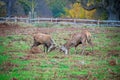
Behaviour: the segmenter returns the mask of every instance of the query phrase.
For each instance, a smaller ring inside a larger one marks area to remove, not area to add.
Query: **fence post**
[[[17,17],[15,15],[14,21],[17,22]]]
[[[57,22],[57,17],[56,19],[56,24]]]
[[[6,23],[8,20],[9,22],[9,17],[5,18]]]
[[[26,23],[29,23],[29,19],[27,17],[26,19]]]
[[[97,26],[100,27],[99,19],[97,22]]]
[[[74,25],[76,23],[76,19],[74,19]]]
[[[5,18],[6,23],[7,22],[7,18]]]
[[[51,17],[51,21],[52,23],[52,19]]]

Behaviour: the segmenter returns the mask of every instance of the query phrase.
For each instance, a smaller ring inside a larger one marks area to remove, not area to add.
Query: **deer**
[[[82,55],[83,55],[85,48],[86,43],[90,44],[92,48],[92,52],[93,50],[93,45],[91,39],[92,35],[91,34],[88,30],[83,30],[82,32],[78,32],[73,34],[72,35],[70,39],[68,39],[66,43],[60,47],[60,51],[64,52],[65,54],[69,54],[69,50],[71,47],[75,47],[75,52],[76,54],[76,49],[78,45],[82,44]]]
[[[56,44],[54,40],[53,40],[51,35],[42,33],[38,33],[33,35],[34,42],[32,46],[31,47],[31,48],[36,47],[40,45],[43,45],[44,50],[45,54],[47,52],[49,52],[55,48]]]

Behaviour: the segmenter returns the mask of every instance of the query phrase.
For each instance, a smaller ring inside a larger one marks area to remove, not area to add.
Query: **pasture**
[[[76,25],[64,24],[47,24],[49,23],[33,24],[34,25],[19,23],[1,23],[0,26],[0,79],[3,80],[120,80],[120,28],[118,27],[92,27]],[[42,45],[37,48],[34,49],[34,53],[31,53],[31,52],[30,48],[33,43],[33,39],[32,36],[34,33],[41,32],[49,34],[53,36],[53,38],[58,45],[61,45],[65,43],[67,39],[69,39],[71,34],[77,32],[79,32],[84,29],[88,29],[86,30],[90,31],[93,36],[92,39],[94,46],[93,51],[94,49],[94,54],[91,53],[91,47],[87,44],[86,47],[84,55],[81,55],[81,46],[80,44],[78,48],[77,46],[77,53],[76,55],[73,48],[70,49],[70,54],[66,55],[58,50],[54,50],[48,53],[44,53],[43,51],[43,47]]]

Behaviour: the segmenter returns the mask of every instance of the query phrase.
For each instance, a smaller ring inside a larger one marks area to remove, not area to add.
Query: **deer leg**
[[[80,42],[82,45],[82,56],[85,50],[86,40],[85,38]]]
[[[84,52],[85,51],[85,47],[86,41],[84,38],[82,41],[82,56]]]
[[[48,52],[50,52],[53,47],[53,45],[52,45],[48,48]]]
[[[82,45],[82,56],[85,50],[85,45]]]
[[[48,47],[49,49],[48,45],[45,45],[46,50],[45,53],[49,52],[48,51]]]
[[[65,52],[65,54],[69,54],[69,49],[66,49]]]
[[[75,52],[77,55],[77,46],[81,43],[81,42],[76,45],[75,46]]]
[[[40,43],[35,41],[34,39],[34,42],[31,48],[35,47],[40,45]]]

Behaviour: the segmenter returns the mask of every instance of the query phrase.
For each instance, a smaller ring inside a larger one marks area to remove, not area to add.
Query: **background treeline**
[[[92,19],[111,20],[120,20],[120,0],[0,0],[0,17],[7,16],[7,17],[16,16],[20,16],[24,17],[28,16],[37,17],[54,17],[71,18],[75,18],[88,19]]]

